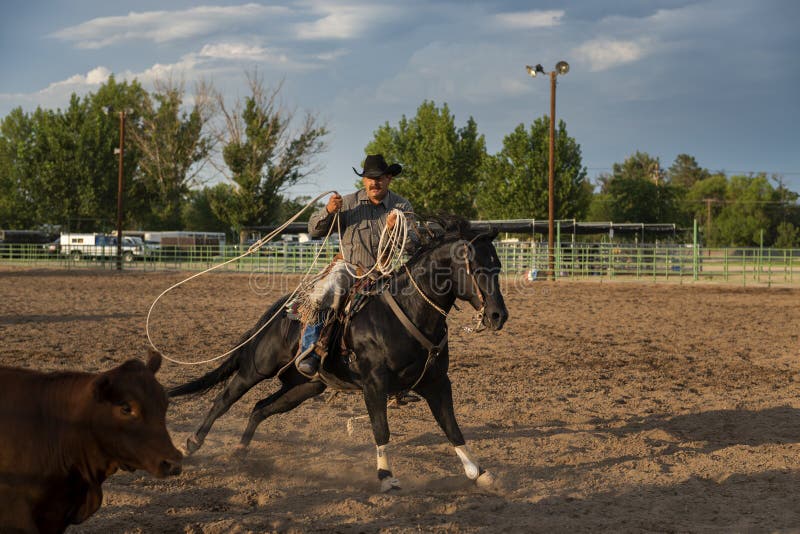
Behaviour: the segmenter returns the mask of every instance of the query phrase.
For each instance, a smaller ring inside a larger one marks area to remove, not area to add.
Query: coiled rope
[[[408,226],[405,212],[394,207],[388,215],[395,214],[395,225],[390,229],[386,225],[382,230],[376,255],[376,262],[368,271],[361,275],[353,272],[350,268],[351,262],[343,255],[346,269],[351,276],[357,279],[367,278],[372,272],[376,271],[384,275],[390,274],[401,264],[408,239]],[[337,230],[341,239],[342,234],[339,211],[336,215]]]

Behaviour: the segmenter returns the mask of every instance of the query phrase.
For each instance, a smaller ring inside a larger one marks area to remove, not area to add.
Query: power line
[[[800,171],[773,171],[757,170],[759,171],[751,170],[726,170],[712,171],[708,169],[704,169],[713,174],[724,174],[728,175],[733,174],[754,174],[777,175],[800,175]],[[587,170],[596,171],[613,171],[613,168],[603,167],[587,167]]]

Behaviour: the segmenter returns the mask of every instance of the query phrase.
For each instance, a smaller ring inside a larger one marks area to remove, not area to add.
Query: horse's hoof
[[[483,489],[489,489],[493,488],[496,482],[496,478],[489,471],[485,471],[479,475],[475,481],[478,488]]]
[[[381,480],[381,492],[385,493],[388,492],[401,489],[399,480],[394,477],[388,477]]]
[[[186,442],[185,447],[178,447],[178,449],[183,455],[185,457],[191,456],[195,452],[201,447],[201,443],[199,442],[193,436],[188,438],[187,438]]]

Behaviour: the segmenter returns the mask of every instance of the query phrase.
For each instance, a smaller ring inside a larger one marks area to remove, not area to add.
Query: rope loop
[[[271,323],[281,310],[279,309],[257,330],[249,337],[231,349],[213,358],[195,362],[183,361],[166,355],[155,345],[150,332],[150,321],[153,310],[161,298],[169,292],[191,280],[243,258],[256,252],[265,244],[278,235],[292,223],[298,219],[302,213],[323,197],[337,191],[326,191],[310,201],[293,216],[280,226],[250,246],[247,251],[240,255],[211,267],[205,270],[190,276],[161,292],[152,303],[147,313],[145,329],[148,341],[153,349],[161,353],[163,358],[174,363],[184,365],[199,365],[213,362],[229,355],[243,346],[253,339]],[[331,234],[333,224],[330,229],[313,260],[311,265],[304,275],[300,283],[290,295],[289,300],[293,298],[305,281],[316,264]]]

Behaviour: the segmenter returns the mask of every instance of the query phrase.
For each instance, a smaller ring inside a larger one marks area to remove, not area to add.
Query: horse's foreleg
[[[297,385],[283,384],[279,391],[256,403],[252,411],[246,428],[241,438],[238,448],[241,453],[250,443],[259,424],[268,417],[280,413],[284,413],[297,407],[304,401],[321,393],[325,390],[326,386],[320,382],[307,382]]]
[[[207,435],[215,421],[227,412],[233,404],[237,401],[252,387],[261,380],[261,377],[254,373],[245,373],[244,376],[240,370],[233,377],[215,400],[205,419],[194,435],[187,438],[186,447],[184,454],[189,455],[198,450],[202,445]]]
[[[455,417],[453,405],[451,384],[449,378],[445,376],[441,379],[431,383],[420,384],[415,389],[427,402],[432,413],[437,422],[454,448],[456,454],[461,461],[467,477],[472,480],[480,487],[488,487],[493,484],[494,478],[492,474],[480,467],[479,463],[467,446]]]
[[[390,436],[387,416],[386,401],[386,387],[384,383],[366,383],[363,389],[365,401],[371,424],[376,445],[377,465],[377,473],[381,486],[381,491],[386,492],[400,488],[399,480],[393,476],[387,448]]]

